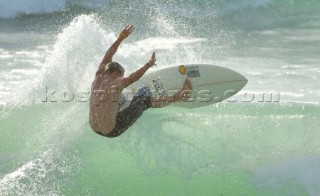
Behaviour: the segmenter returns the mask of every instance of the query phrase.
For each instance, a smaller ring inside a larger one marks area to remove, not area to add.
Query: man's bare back
[[[117,88],[119,80],[116,79],[106,78],[102,75],[96,77],[92,85],[90,101],[90,124],[93,130],[98,131],[103,133],[107,132],[108,134],[115,126],[116,118],[119,108],[118,100],[121,94],[122,90]]]

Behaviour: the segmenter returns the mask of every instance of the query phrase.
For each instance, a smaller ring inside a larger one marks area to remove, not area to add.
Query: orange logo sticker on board
[[[180,65],[182,66],[179,66],[179,70],[180,74],[185,75],[187,70],[185,66],[184,65]]]

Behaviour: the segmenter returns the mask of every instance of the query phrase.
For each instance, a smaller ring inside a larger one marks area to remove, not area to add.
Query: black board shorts
[[[115,137],[119,136],[123,133],[130,127],[134,124],[137,119],[141,116],[143,112],[152,106],[151,99],[151,93],[148,87],[144,87],[144,88],[139,89],[137,93],[133,97],[132,101],[128,107],[118,112],[117,116],[116,117],[116,123],[115,127],[110,133],[106,134],[104,134],[100,132],[95,132],[103,136],[112,138]]]

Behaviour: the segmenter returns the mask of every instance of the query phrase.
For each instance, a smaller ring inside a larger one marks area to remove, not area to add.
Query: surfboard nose
[[[228,76],[230,83],[226,84],[225,87],[227,89],[229,89],[224,92],[224,99],[226,99],[236,94],[245,87],[248,82],[248,80],[245,76],[240,73],[228,68],[225,68],[225,72]],[[229,92],[230,92],[230,94],[226,93]]]
[[[248,82],[248,80],[245,76],[240,73],[236,72],[236,74],[240,75],[238,76],[240,79],[241,80]]]
[[[237,72],[234,73],[238,75],[237,77],[239,82],[241,82],[243,84],[243,88],[248,82],[248,79],[243,75]],[[242,89],[241,87],[240,91]]]

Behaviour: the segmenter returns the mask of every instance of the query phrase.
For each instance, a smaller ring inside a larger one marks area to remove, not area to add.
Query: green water
[[[69,113],[62,117],[51,113],[54,106],[26,108],[10,111],[8,116],[1,118],[6,122],[21,118],[20,123],[11,123],[11,127],[1,124],[5,128],[1,135],[1,144],[7,148],[1,149],[1,155],[7,155],[7,160],[2,166],[2,171],[10,173],[14,168],[18,168],[15,179],[7,175],[1,181],[2,185],[11,185],[2,187],[3,193],[16,194],[53,194],[72,195],[76,194],[87,195],[143,195],[147,194],[162,195],[196,195],[240,195],[307,194],[308,190],[287,173],[285,181],[279,180],[277,186],[272,189],[265,183],[274,175],[286,175],[280,172],[276,174],[262,174],[269,167],[287,160],[295,159],[299,162],[312,157],[319,152],[318,148],[320,136],[316,128],[319,126],[319,108],[312,105],[289,104],[265,105],[218,104],[212,107],[208,107],[190,111],[178,109],[173,107],[159,110],[152,109],[121,137],[110,140],[98,136],[90,130],[86,122],[87,115],[79,112],[83,110],[84,105],[78,105],[68,109]],[[57,126],[49,128],[52,132],[48,133],[41,125],[29,125],[36,120],[42,122],[60,122]],[[77,119],[84,123],[70,125],[70,119]],[[58,110],[55,106],[55,112],[59,113],[66,109],[63,105]],[[21,131],[17,133],[6,134],[12,129]],[[298,169],[308,170],[309,164]],[[31,159],[32,164],[26,162]]]

